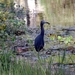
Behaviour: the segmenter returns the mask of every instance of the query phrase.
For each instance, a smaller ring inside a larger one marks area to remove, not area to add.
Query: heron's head
[[[50,24],[50,23],[43,20],[40,22],[41,27],[42,26],[45,24]]]

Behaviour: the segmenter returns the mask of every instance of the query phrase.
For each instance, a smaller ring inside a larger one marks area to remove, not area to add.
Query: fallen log
[[[75,65],[75,63],[54,63],[51,65],[58,65],[56,66],[62,65],[66,66],[67,65]]]
[[[67,31],[75,31],[75,28],[63,28],[62,31],[66,30]]]

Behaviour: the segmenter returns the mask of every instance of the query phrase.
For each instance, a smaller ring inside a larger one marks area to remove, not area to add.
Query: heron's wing
[[[44,45],[44,41],[42,37],[41,36],[37,36],[39,37],[36,37],[34,45],[36,50],[41,50],[42,49]]]

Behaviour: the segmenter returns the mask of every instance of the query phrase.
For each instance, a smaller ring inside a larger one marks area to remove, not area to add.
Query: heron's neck
[[[41,35],[44,36],[44,28],[42,24],[41,27]]]

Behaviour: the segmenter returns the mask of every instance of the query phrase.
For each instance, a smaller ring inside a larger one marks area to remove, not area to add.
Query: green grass
[[[64,49],[62,56],[60,53],[62,52],[59,52],[59,54],[54,56],[52,54],[49,58],[45,59],[41,59],[39,56],[39,60],[35,63],[31,63],[31,61],[27,61],[26,59],[18,59],[17,61],[16,55],[11,52],[13,51],[9,50],[8,52],[5,52],[6,49],[4,44],[2,45],[2,49],[0,53],[0,75],[62,75],[64,74],[65,75],[65,71],[64,73],[65,66],[63,70],[62,66],[58,66],[58,68],[54,68],[56,69],[52,70],[52,64],[57,63],[67,64],[70,63],[75,63],[75,59],[74,61],[75,55],[66,54],[65,50]],[[54,70],[54,74],[53,73]],[[38,58],[38,55],[37,56]],[[75,70],[75,67],[74,68]]]
[[[37,63],[36,61],[36,63],[32,65],[29,61],[25,61],[25,59],[22,60],[22,59],[17,60],[15,57],[16,56],[12,54],[12,52],[7,53],[2,55],[0,55],[0,75],[53,75],[52,67],[51,67],[53,63],[57,62],[58,63],[65,63],[63,64],[70,63],[74,63],[75,61],[74,62],[75,55],[66,55],[65,52],[64,50],[62,57],[60,54],[55,56],[50,56],[48,59],[40,60],[40,57]],[[63,71],[62,66],[59,66],[58,70],[56,69],[54,69],[55,71],[54,75],[64,75],[62,74],[66,75],[64,73],[64,69]],[[14,60],[11,60],[10,57],[14,58]],[[47,68],[46,65],[46,64],[48,64]]]
[[[0,72],[0,75],[45,75],[44,69],[43,68],[39,66],[39,67],[35,65],[32,67],[33,66],[29,64],[29,63],[22,60],[23,61],[17,61],[19,62],[14,61],[12,64],[12,61],[10,65],[9,63],[9,68],[10,66],[9,70],[7,67],[6,69],[2,66],[0,64],[0,70],[1,68]],[[6,61],[5,63],[7,63]]]

